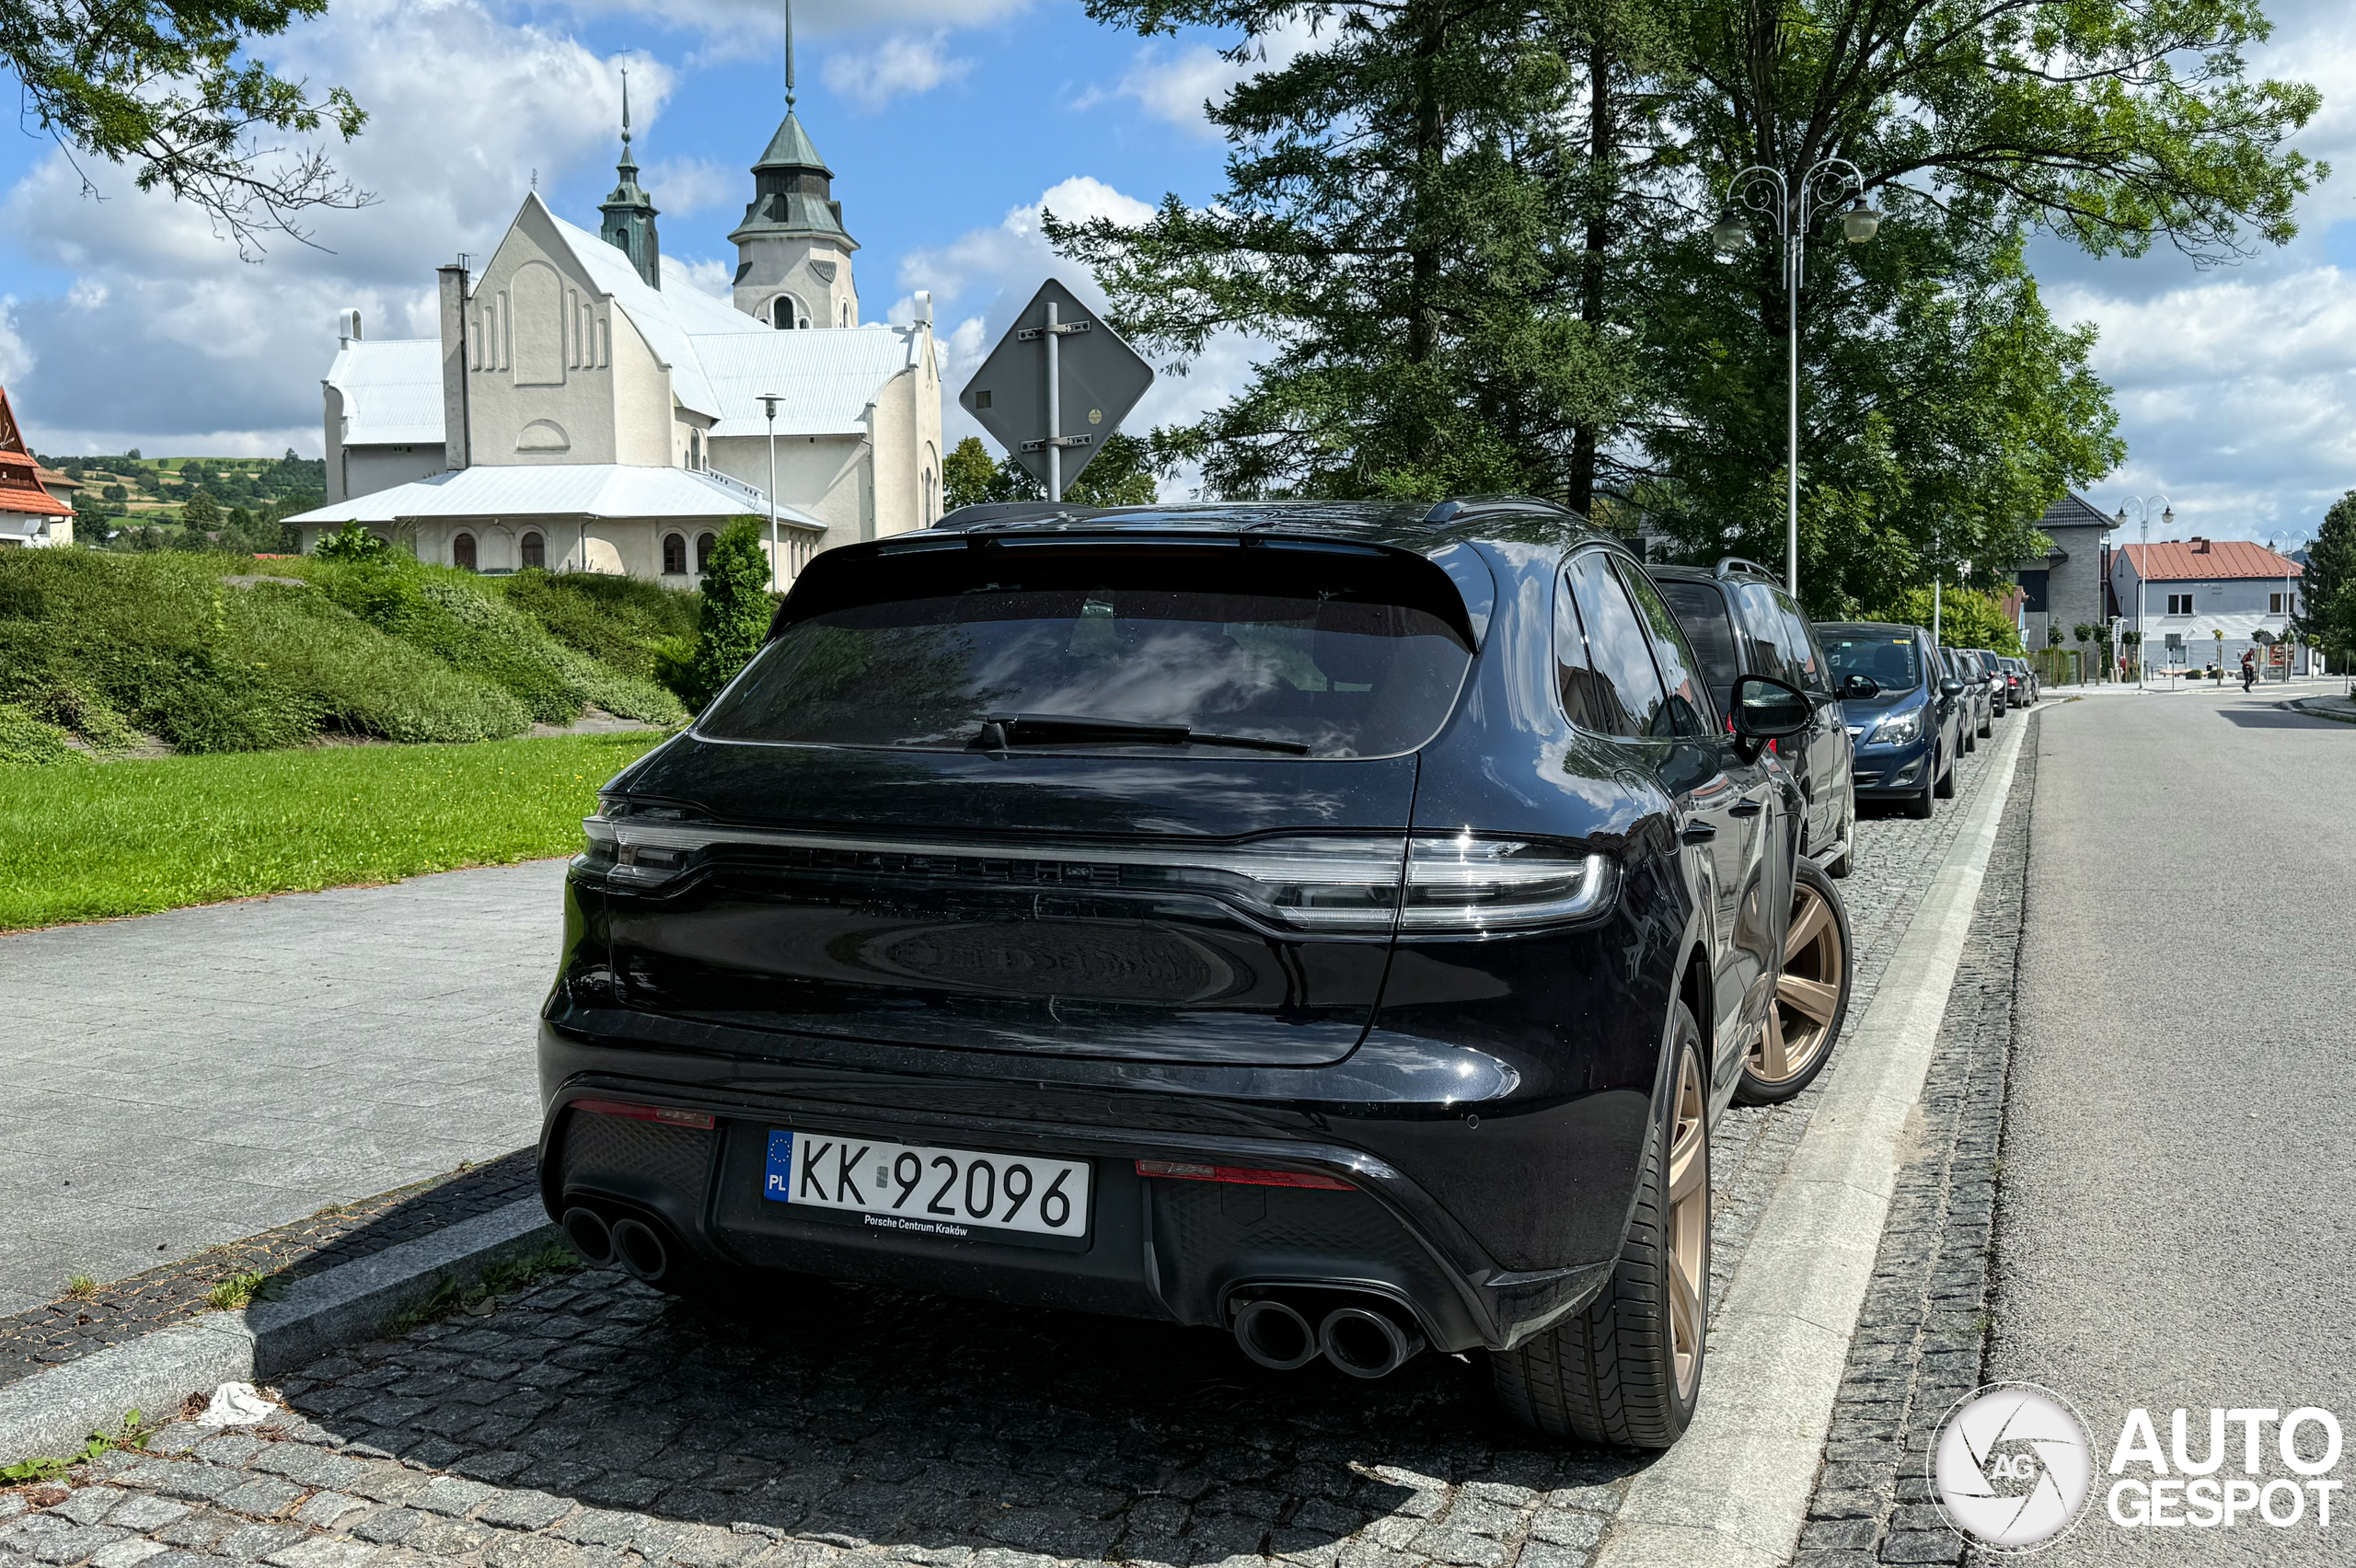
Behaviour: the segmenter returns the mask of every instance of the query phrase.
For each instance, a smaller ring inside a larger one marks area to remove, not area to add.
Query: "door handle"
[[[1758,814],[1763,810],[1763,801],[1757,799],[1746,799],[1738,801],[1729,808],[1729,814],[1740,817],[1747,817]]]
[[[1715,838],[1717,830],[1715,825],[1705,821],[1694,821],[1687,824],[1681,831],[1680,841],[1687,845],[1699,845],[1710,843]]]

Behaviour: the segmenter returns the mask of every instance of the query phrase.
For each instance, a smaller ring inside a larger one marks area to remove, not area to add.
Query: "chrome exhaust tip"
[[[1317,1332],[1318,1348],[1337,1368],[1353,1377],[1370,1379],[1387,1376],[1426,1347],[1422,1333],[1404,1327],[1381,1312],[1356,1306],[1338,1308],[1325,1316]]]
[[[669,1266],[668,1247],[661,1234],[646,1223],[633,1216],[624,1216],[611,1225],[612,1251],[624,1271],[642,1282],[653,1284],[664,1277]]]
[[[1300,1311],[1281,1300],[1257,1298],[1242,1303],[1235,1315],[1234,1334],[1241,1350],[1254,1363],[1273,1370],[1294,1370],[1305,1366],[1320,1354],[1320,1336]]]
[[[576,1205],[566,1210],[561,1218],[561,1228],[571,1246],[589,1264],[602,1266],[612,1262],[616,1255],[613,1231],[602,1216],[584,1206]]]

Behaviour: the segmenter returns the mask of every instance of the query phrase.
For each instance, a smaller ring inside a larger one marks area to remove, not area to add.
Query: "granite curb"
[[[1873,1004],[1842,1043],[1833,1076],[1757,1229],[1714,1326],[1711,1384],[1693,1425],[1675,1447],[1634,1479],[1595,1568],[1747,1568],[1790,1562],[1805,1523],[1849,1347],[1866,1294],[1911,1121],[1932,1057],[2028,726],[2007,730],[1989,777],[1890,963]]]
[[[187,1397],[231,1380],[260,1380],[309,1363],[334,1347],[377,1337],[405,1314],[427,1305],[447,1284],[468,1285],[497,1264],[527,1255],[561,1239],[538,1201],[525,1199],[353,1262],[293,1281],[282,1297],[189,1320],[0,1387],[0,1464],[78,1450],[89,1433],[116,1424],[133,1408],[155,1416],[177,1411]]]

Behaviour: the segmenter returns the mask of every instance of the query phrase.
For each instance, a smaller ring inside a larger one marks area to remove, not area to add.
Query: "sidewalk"
[[[9,998],[0,1055],[12,1092],[0,1160],[0,1317],[52,1300],[76,1274],[104,1283],[474,1162],[496,1159],[537,1138],[533,1019],[551,975],[560,921],[560,860],[424,877],[396,885],[277,897],[0,938],[0,993]]]

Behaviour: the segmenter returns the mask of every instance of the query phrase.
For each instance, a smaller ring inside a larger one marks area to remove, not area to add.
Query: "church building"
[[[789,18],[786,115],[753,169],[753,198],[730,238],[739,255],[730,299],[675,281],[665,287],[654,205],[631,156],[626,86],[618,179],[595,234],[563,220],[532,192],[479,275],[461,261],[441,268],[438,339],[368,340],[357,310],[341,315],[339,350],[323,383],[328,504],[298,516],[305,547],[354,521],[430,561],[496,573],[528,567],[625,573],[691,587],[726,520],[745,514],[768,519],[774,472],[777,581],[782,587],[817,550],[927,526],[941,513],[941,397],[929,294],[918,294],[912,325],[862,324],[840,202],[831,196],[832,176],[795,113]]]

